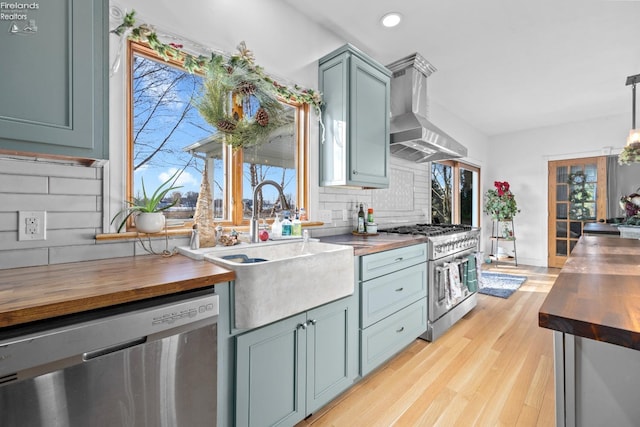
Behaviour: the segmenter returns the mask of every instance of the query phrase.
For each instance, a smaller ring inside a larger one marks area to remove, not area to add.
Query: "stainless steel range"
[[[478,287],[476,269],[477,263],[476,256],[479,245],[480,229],[464,225],[438,224],[417,224],[406,226],[399,226],[378,231],[397,234],[408,234],[427,237],[428,273],[428,308],[427,331],[419,337],[432,342],[443,334],[456,322],[476,306],[477,302],[476,292]]]

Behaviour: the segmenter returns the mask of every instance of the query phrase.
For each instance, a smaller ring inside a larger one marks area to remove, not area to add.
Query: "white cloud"
[[[196,186],[196,187],[200,185],[200,178],[195,178],[192,174],[185,170],[178,177],[175,185],[180,186],[187,187],[192,186]],[[160,173],[158,177],[161,182],[165,182],[175,174],[179,170],[176,168],[170,168],[168,171]]]

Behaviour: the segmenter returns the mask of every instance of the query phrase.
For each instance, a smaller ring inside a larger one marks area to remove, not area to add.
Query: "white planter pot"
[[[165,218],[162,212],[158,212],[156,213],[139,213],[136,217],[135,222],[137,231],[145,233],[157,233],[162,231],[165,225]]]

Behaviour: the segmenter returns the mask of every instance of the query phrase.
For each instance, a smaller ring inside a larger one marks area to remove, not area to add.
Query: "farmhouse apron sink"
[[[205,260],[235,271],[236,277],[232,290],[235,327],[239,329],[249,329],[264,325],[353,294],[354,290],[354,256],[352,247],[312,241],[298,241],[284,244],[261,244],[241,245],[216,251],[211,251],[204,255]],[[261,262],[245,262],[257,259]]]

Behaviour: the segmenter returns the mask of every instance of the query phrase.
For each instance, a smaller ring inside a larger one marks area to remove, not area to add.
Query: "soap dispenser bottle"
[[[302,235],[302,224],[298,213],[296,213],[293,221],[292,222],[292,236],[301,237]]]
[[[275,218],[272,224],[271,233],[274,239],[275,238],[280,238],[282,235],[282,223],[280,220],[279,213],[276,213]]]
[[[287,211],[285,211],[284,215],[284,219],[282,222],[282,236],[284,237],[288,237],[292,235],[292,224],[289,218],[291,214]]]

